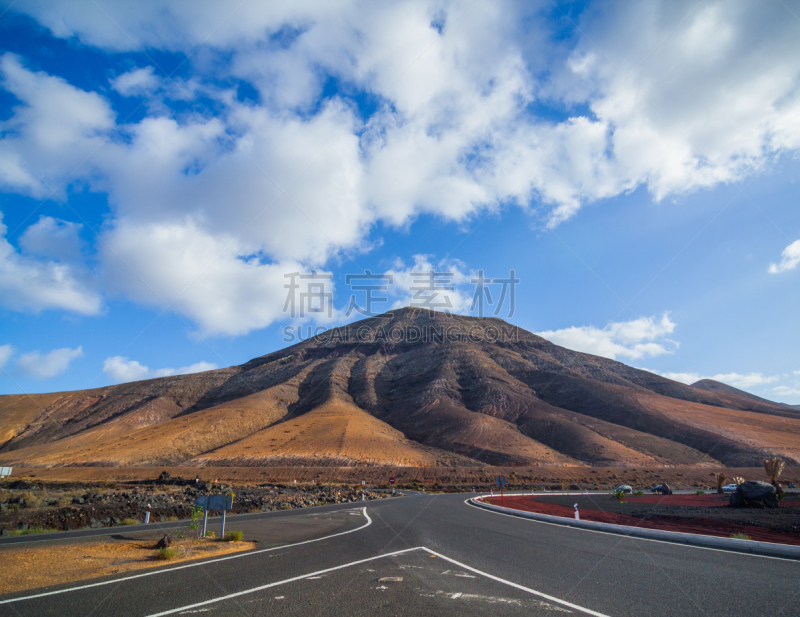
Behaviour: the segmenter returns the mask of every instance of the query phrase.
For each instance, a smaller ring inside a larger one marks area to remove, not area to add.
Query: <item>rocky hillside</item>
[[[163,378],[91,390],[43,395],[0,397],[0,464],[38,466],[73,465],[151,465],[158,464],[264,466],[286,465],[519,466],[577,466],[758,465],[765,455],[780,455],[793,464],[800,464],[800,411],[740,393],[692,387],[600,357],[570,351],[502,321],[403,309],[358,322],[238,366],[204,373]]]

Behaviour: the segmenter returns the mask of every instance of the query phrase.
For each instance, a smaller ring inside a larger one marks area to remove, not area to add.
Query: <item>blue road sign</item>
[[[198,497],[194,502],[194,505],[202,507],[207,510],[228,510],[232,509],[232,496],[228,495],[207,495]]]
[[[501,490],[507,483],[506,478],[502,475],[498,475],[496,479],[496,484]]]

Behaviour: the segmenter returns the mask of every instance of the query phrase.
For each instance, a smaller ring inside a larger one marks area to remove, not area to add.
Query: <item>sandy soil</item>
[[[800,502],[796,499],[784,499],[780,508],[772,510],[721,507],[727,505],[727,496],[698,496],[693,504],[690,496],[681,495],[661,497],[655,504],[642,501],[637,503],[626,499],[621,502],[601,495],[591,497],[571,496],[525,496],[489,497],[485,502],[520,510],[574,519],[573,503],[578,503],[581,519],[591,521],[645,528],[723,537],[730,537],[741,532],[756,541],[800,545],[800,531],[791,531],[800,518]],[[692,505],[675,505],[688,503]]]
[[[0,558],[5,564],[13,563],[14,567],[5,569],[0,589],[0,593],[10,593],[61,584],[142,569],[248,550],[256,545],[252,542],[232,542],[178,540],[175,546],[176,556],[169,560],[155,560],[156,551],[152,548],[158,540],[157,536],[133,540],[120,535],[119,539],[105,540],[101,542],[78,540],[55,544],[45,543],[26,546],[13,546],[0,549]]]

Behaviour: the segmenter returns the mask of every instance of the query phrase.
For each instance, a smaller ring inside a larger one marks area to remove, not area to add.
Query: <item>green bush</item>
[[[228,541],[239,542],[243,541],[243,531],[229,531],[224,535],[224,540]]]
[[[140,521],[136,519],[130,518],[124,518],[120,521],[120,525],[135,525],[140,524]]]
[[[176,557],[177,553],[176,549],[169,548],[163,547],[165,548],[158,549],[154,558],[158,560],[168,560],[172,559]]]
[[[749,540],[751,539],[747,534],[739,532],[732,535],[731,538],[736,539],[745,540]]]
[[[643,491],[640,491],[638,490],[634,492],[633,495],[639,497],[644,495]]]
[[[698,489],[695,493],[695,495],[699,495],[698,496],[706,494],[705,493],[705,491]]]
[[[44,528],[39,526],[40,527],[31,527],[27,529],[21,530],[12,530],[9,535],[13,536],[33,534],[53,532],[57,530]]]

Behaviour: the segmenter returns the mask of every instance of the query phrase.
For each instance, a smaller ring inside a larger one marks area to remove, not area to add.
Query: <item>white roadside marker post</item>
[[[574,515],[576,520],[580,520],[578,505],[576,502],[574,505]]]
[[[151,504],[148,503],[146,507],[145,520],[145,524],[149,524],[150,518]]]
[[[225,532],[226,512],[226,508],[223,508],[222,513],[221,531],[220,538],[221,540],[224,536]]]
[[[206,537],[207,529],[208,514],[208,510],[207,506],[204,510],[203,526],[202,531],[202,537],[204,538]]]

